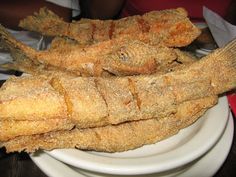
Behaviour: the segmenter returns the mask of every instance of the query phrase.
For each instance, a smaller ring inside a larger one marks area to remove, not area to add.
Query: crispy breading
[[[81,44],[88,44],[95,43],[123,36],[128,37],[135,38],[153,44],[157,44],[162,43],[167,46],[172,47],[180,47],[185,46],[189,44],[200,34],[200,30],[191,23],[187,16],[188,15],[185,9],[181,8],[165,10],[161,11],[155,11],[147,13],[141,16],[138,15],[124,18],[117,20],[97,20],[83,19],[77,22],[67,23],[65,22],[52,12],[46,8],[41,8],[39,12],[34,14],[33,16],[29,16],[22,20],[20,22],[19,26],[29,30],[39,32],[45,35],[58,36],[65,36],[77,40]]]
[[[160,70],[154,73],[155,74],[159,74],[157,75],[161,74],[168,73],[168,72],[180,70],[184,68],[188,67],[192,64],[198,60],[196,57],[189,53],[188,52],[182,51],[179,49],[174,49],[174,51],[177,56],[177,58],[172,62],[167,65],[167,67],[163,66]]]
[[[63,48],[69,47],[70,48],[75,45],[75,46],[79,48],[86,47],[87,45],[78,44],[78,42],[74,40],[64,37],[55,37],[51,40],[50,45],[51,46],[44,46],[46,47],[52,49],[50,50],[54,49]],[[43,49],[45,49],[44,47]]]
[[[1,88],[0,100],[0,120],[33,120],[38,119],[36,120],[53,119],[63,119],[67,117],[67,110],[64,99],[53,88],[49,83],[47,77],[37,76],[37,79],[30,77],[25,76],[20,79],[13,77],[9,79],[5,82]]]
[[[216,95],[211,97],[207,97],[202,99],[185,102],[179,105],[176,113],[160,120],[154,119],[145,120],[139,121],[135,121],[124,123],[117,125],[112,125],[104,127],[83,129],[74,129],[70,131],[61,131],[43,134],[39,135],[27,136],[21,136],[6,142],[3,142],[1,145],[6,147],[7,152],[22,151],[33,152],[39,149],[49,150],[59,148],[76,148],[80,149],[101,151],[110,152],[117,152],[124,151],[140,147],[146,144],[151,144],[166,138],[177,133],[181,129],[192,124],[194,122],[209,108],[216,104],[217,99]]]
[[[78,76],[102,76],[108,73],[120,76],[127,75],[146,74],[150,74],[160,70],[174,61],[177,57],[173,49],[162,46],[153,46],[134,39],[120,38],[88,46],[72,45],[66,45],[62,47],[54,47],[48,50],[41,51],[37,51],[18,41],[7,32],[4,27],[0,26],[0,37],[7,47],[8,46],[15,61],[10,66],[15,69],[16,68],[27,72],[36,72],[39,70],[59,71],[72,73]]]
[[[12,139],[19,136],[26,135],[40,134],[44,133],[57,131],[62,130],[69,130],[73,128],[74,126],[74,124],[68,119],[47,119],[49,120],[44,120],[34,121],[30,120],[22,121],[9,120],[5,121],[0,121],[0,131],[1,129],[0,137],[0,141],[6,141],[10,139]]]
[[[21,78],[8,80],[0,91],[0,119],[5,120],[9,119],[16,120],[36,120],[62,118],[69,118],[76,123],[78,127],[82,128],[106,125],[109,124],[115,124],[136,119],[148,119],[157,117],[162,118],[176,111],[176,104],[180,103],[187,100],[199,98],[214,94],[210,81],[206,80],[200,80],[188,83],[184,82],[182,84],[159,86],[159,83],[165,80],[147,77],[129,78],[113,78],[109,79],[101,78],[87,78],[77,77],[79,78],[57,77],[53,78],[43,84],[42,79],[38,79],[39,76],[29,76]],[[28,87],[27,83],[31,83],[32,79],[35,84],[34,88]],[[16,85],[21,85],[21,87],[16,87]],[[132,110],[131,108],[137,108]]]

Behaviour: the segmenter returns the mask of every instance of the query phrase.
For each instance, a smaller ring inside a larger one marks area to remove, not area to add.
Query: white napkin
[[[203,15],[212,34],[218,46],[221,47],[223,46],[235,38],[236,38],[236,26],[233,25],[226,21],[220,16],[214,12],[209,9],[205,7],[203,7]]]

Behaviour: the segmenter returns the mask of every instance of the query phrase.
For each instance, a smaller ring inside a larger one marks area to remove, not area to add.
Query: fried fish
[[[112,39],[119,37],[131,38],[140,40],[146,43],[155,44],[159,44],[161,43],[169,47],[181,47],[185,46],[189,44],[200,35],[200,30],[195,26],[191,23],[187,16],[188,15],[185,9],[181,8],[165,10],[161,11],[155,11],[147,13],[141,16],[138,15],[124,18],[117,20],[99,20],[83,19],[77,22],[68,23],[64,21],[55,14],[46,8],[42,8],[39,12],[34,14],[33,16],[29,16],[22,20],[20,22],[19,26],[31,31],[35,31],[40,33],[44,35],[55,36],[64,36],[68,37],[77,41],[81,44],[88,44],[95,43]]]
[[[214,96],[186,102],[179,105],[176,113],[159,120],[158,119],[154,119],[135,121],[124,123],[117,125],[110,125],[103,127],[80,129],[75,128],[69,131],[60,131],[28,136],[20,136],[5,142],[0,145],[6,147],[7,152],[22,151],[33,152],[39,149],[50,150],[58,148],[75,148],[87,150],[91,150],[107,152],[120,152],[140,147],[146,144],[151,144],[166,138],[175,134],[181,129],[192,124],[194,122],[209,108],[216,104],[217,100],[217,96]]]
[[[157,72],[161,70],[161,68],[167,67],[177,59],[177,55],[173,49],[162,46],[153,46],[137,40],[122,38],[106,41],[92,45],[82,47],[77,45],[64,45],[64,47],[54,47],[50,49],[42,51],[38,51],[16,40],[1,26],[0,29],[0,37],[2,41],[9,49],[15,61],[10,66],[10,68],[15,68],[30,73],[34,73],[46,71],[63,72],[69,73],[76,76],[103,76],[109,74],[120,76],[142,74],[149,74]]]
[[[29,120],[58,119],[69,118],[79,128],[83,128],[103,126],[111,124],[118,124],[124,122],[145,119],[160,119],[168,116],[176,112],[177,106],[181,103],[189,100],[198,99],[214,95],[219,95],[236,87],[236,39],[225,47],[217,50],[213,53],[186,68],[165,74],[159,75],[154,75],[106,78],[86,77],[76,77],[54,76],[42,78],[44,76],[27,76],[19,78],[13,78],[7,81],[0,90],[0,120]],[[31,89],[30,85],[34,85]],[[20,87],[16,86],[18,83]]]

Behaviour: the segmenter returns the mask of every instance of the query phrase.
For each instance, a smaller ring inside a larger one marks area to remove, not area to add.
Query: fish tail
[[[22,51],[24,53],[28,53],[36,50],[34,50],[34,49],[17,40],[7,31],[5,27],[3,27],[0,23],[0,42],[3,47],[11,51],[12,52],[18,50]]]
[[[68,26],[64,24],[66,24],[66,22],[64,22],[62,18],[61,18],[45,7],[43,8],[41,8],[38,13],[36,12],[35,11],[34,15],[26,17],[26,18],[21,20],[19,24],[19,26],[30,31],[33,31],[38,32],[44,35],[53,36],[56,34],[60,33],[60,31],[64,29],[63,26]]]
[[[9,50],[11,55],[13,59],[13,62],[3,64],[1,67],[8,69],[18,70],[19,66],[25,63],[25,65],[29,63],[35,62],[37,61],[30,61],[31,58],[35,58],[35,54],[38,52],[36,50],[17,40],[1,25],[0,26],[0,42],[2,46],[8,50]],[[24,71],[23,68],[23,66],[19,67],[21,68],[20,70]]]
[[[211,81],[211,85],[212,85],[214,89],[216,94],[221,94],[232,89],[236,88],[236,39],[229,43],[224,47],[216,50],[212,53],[205,57],[199,63],[203,62],[204,64],[203,70],[207,74]]]

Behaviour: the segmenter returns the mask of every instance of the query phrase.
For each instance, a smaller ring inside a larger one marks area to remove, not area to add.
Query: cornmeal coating
[[[215,52],[183,69],[159,75],[144,75],[125,77],[113,77],[109,78],[95,77],[81,77],[51,76],[46,79],[40,79],[41,76],[28,76],[21,78],[14,78],[8,81],[0,90],[0,120],[41,120],[45,118],[50,119],[61,119],[68,118],[79,128],[97,127],[112,124],[117,124],[130,121],[145,119],[161,119],[169,116],[177,111],[177,106],[183,102],[221,94],[236,87],[236,49],[236,41],[233,41],[224,48],[215,51]],[[14,83],[18,83],[22,86],[16,87]],[[29,86],[37,83],[33,88]]]
[[[14,138],[19,136],[26,135],[40,134],[50,132],[62,130],[69,130],[73,128],[74,126],[74,124],[68,119],[47,119],[49,120],[30,121],[32,120],[20,121],[11,120],[7,121],[0,121],[0,128],[1,132],[0,137],[0,141],[6,141]]]
[[[153,119],[129,122],[116,125],[111,125],[103,127],[82,129],[75,129],[68,131],[60,131],[38,135],[26,136],[21,136],[3,143],[1,145],[6,147],[7,152],[22,151],[33,152],[39,149],[50,150],[58,148],[75,148],[87,150],[91,150],[107,152],[120,152],[140,147],[146,144],[152,144],[164,139],[177,133],[181,129],[192,124],[194,122],[209,108],[216,104],[217,100],[217,96],[214,96],[186,102],[179,105],[176,113],[162,119]]]
[[[91,45],[85,45],[83,46],[69,42],[65,42],[59,41],[60,47],[53,42],[53,47],[47,50],[38,51],[18,41],[6,31],[4,27],[0,26],[0,33],[1,43],[8,47],[13,58],[13,63],[3,65],[11,69],[20,70],[29,73],[35,74],[40,73],[44,73],[44,71],[59,72],[63,72],[77,76],[105,76],[110,75],[123,76],[143,74],[150,74],[160,72],[164,68],[170,68],[172,63],[179,59],[174,49],[158,45],[154,46],[135,39],[131,39],[123,37]]]
[[[117,20],[100,20],[82,19],[82,20],[70,23],[65,22],[51,11],[45,8],[41,8],[39,12],[34,14],[33,16],[29,16],[22,20],[20,22],[19,26],[31,31],[35,31],[44,34],[42,35],[57,36],[64,36],[68,37],[77,41],[81,44],[89,44],[109,40],[120,37],[126,37],[133,38],[152,44],[157,44],[162,43],[166,46],[173,47],[182,47],[190,44],[193,40],[199,36],[200,30],[188,19],[188,15],[185,9],[181,8],[164,10],[160,11],[153,11],[145,14],[141,16],[137,15],[124,18]]]

